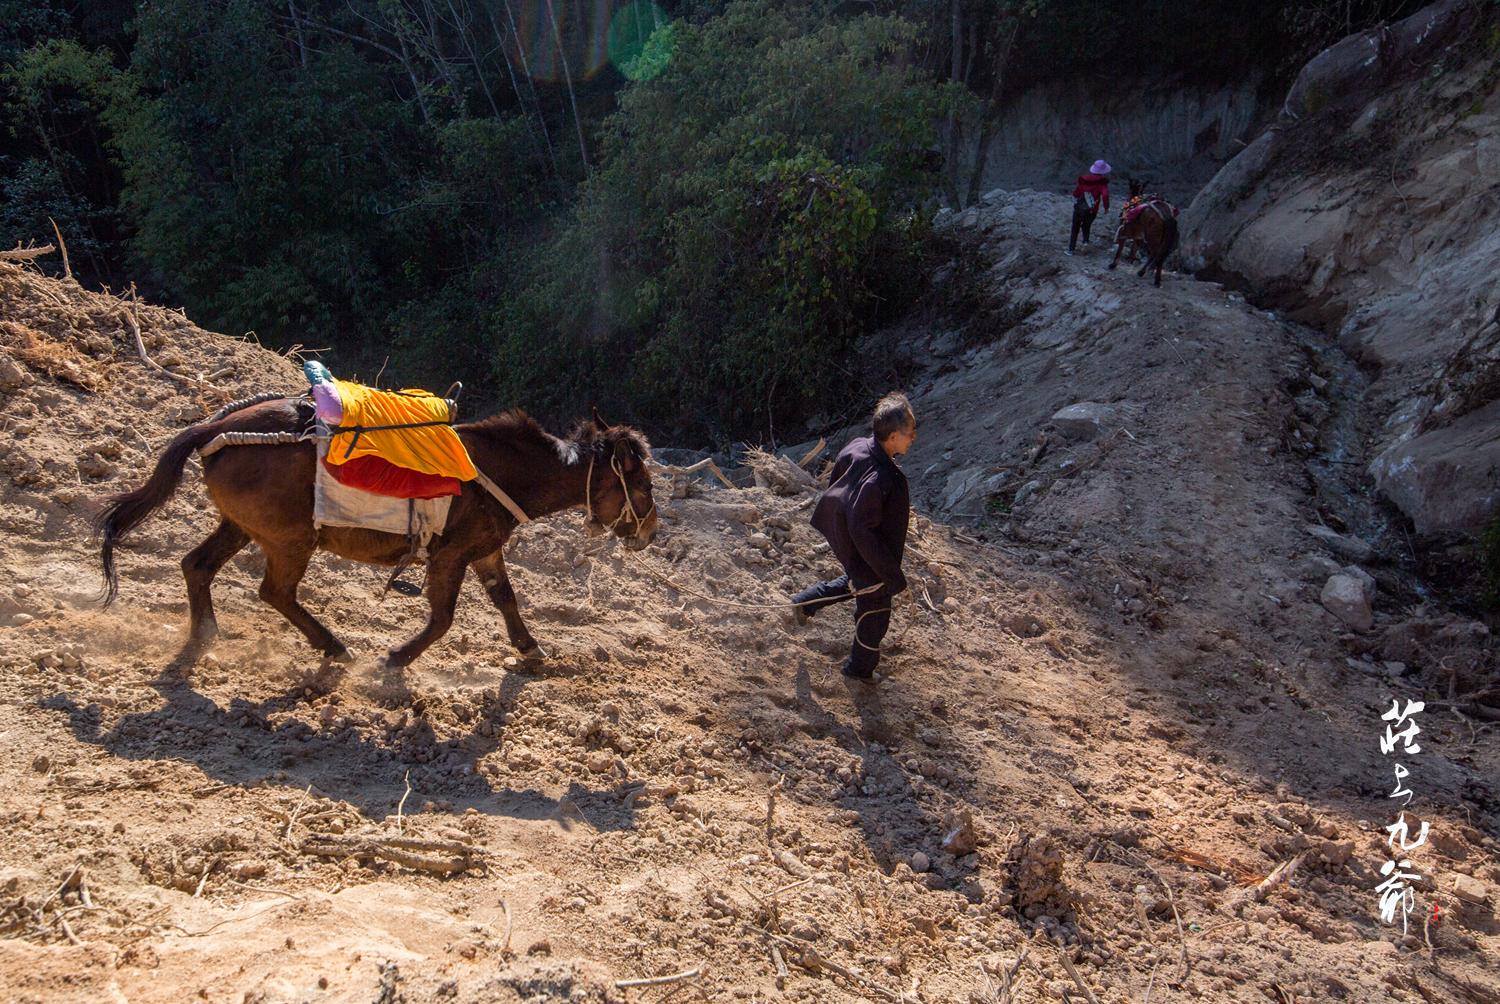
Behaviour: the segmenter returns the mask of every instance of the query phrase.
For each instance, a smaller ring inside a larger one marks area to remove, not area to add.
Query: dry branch
[[[354,858],[366,861],[379,859],[416,871],[448,875],[460,873],[473,867],[484,852],[479,848],[462,842],[395,837],[339,837],[319,834],[303,842],[300,849],[302,853],[321,857]]]
[[[193,898],[199,898],[204,890],[207,881],[210,874],[219,863],[219,859],[216,858],[212,861],[206,861],[197,885],[193,894]]]
[[[52,218],[48,216],[49,222],[53,227],[61,253],[64,267],[64,276],[68,281],[73,279],[70,264],[68,252],[58,226]]]
[[[283,840],[288,839],[302,807],[310,793],[312,785],[310,783],[302,794],[288,819],[282,834]]]
[[[783,981],[789,977],[789,972],[779,948],[773,941],[770,945],[770,950],[773,962],[777,973],[778,987],[781,985],[780,981]]]
[[[687,467],[657,465],[654,470],[667,474],[685,476],[707,470],[728,488],[732,489],[736,487],[711,459],[706,458]]]
[[[132,304],[120,314],[131,330],[138,356],[147,368],[187,385],[197,387],[211,386],[205,381],[171,371],[151,359],[147,353],[139,324],[135,316],[134,304]]]
[[[1305,858],[1307,852],[1303,852],[1278,866],[1252,890],[1240,897],[1240,901],[1248,899],[1258,902],[1262,901],[1279,885],[1291,879],[1297,869]]]
[[[660,986],[697,978],[702,975],[702,967],[695,968],[667,976],[629,980],[619,980],[615,982],[615,987],[621,989],[640,987],[649,987]]]
[[[801,887],[813,881],[812,876],[784,885],[778,888],[771,893],[772,899],[782,893]]]
[[[776,795],[780,790],[786,778],[782,777],[768,789],[764,829],[767,847],[774,845],[774,815]]]
[[[823,452],[827,444],[826,438],[820,437],[818,442],[802,459],[797,462],[797,466],[804,469]]]
[[[423,871],[438,874],[456,874],[467,870],[474,861],[467,855],[452,857],[434,857],[422,855],[396,848],[378,845],[370,848],[375,857],[394,863],[415,871]]]
[[[1068,956],[1067,951],[1059,947],[1059,956],[1065,969],[1070,977],[1083,993],[1090,1004],[1100,1004],[1099,999],[1082,979]]]
[[[38,247],[22,248],[18,247],[10,250],[0,250],[0,261],[20,261],[31,260],[54,252],[56,248],[51,244]]]
[[[398,804],[397,819],[397,827],[398,833],[402,831],[403,825],[403,811],[406,800],[412,791],[410,784],[410,771],[408,770],[405,775],[404,781],[405,785],[405,790]]]

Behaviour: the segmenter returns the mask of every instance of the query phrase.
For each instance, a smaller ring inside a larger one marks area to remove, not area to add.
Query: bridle
[[[628,514],[638,533],[646,518],[650,518],[655,509],[654,498],[644,516],[638,514],[633,503],[629,486],[618,458],[612,454],[610,458],[610,465],[621,486],[624,502],[615,520],[606,526],[595,514],[592,498],[592,476],[597,453],[591,452],[586,479],[586,508],[588,521],[602,527],[613,533]]]

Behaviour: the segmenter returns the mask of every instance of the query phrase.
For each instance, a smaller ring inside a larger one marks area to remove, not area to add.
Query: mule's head
[[[1129,197],[1134,198],[1144,194],[1150,182],[1148,179],[1138,179],[1131,177],[1127,179]]]
[[[628,426],[611,426],[595,411],[592,420],[581,425],[572,439],[589,465],[586,476],[585,499],[588,535],[598,536],[612,530],[632,551],[642,549],[652,541],[658,527],[650,470],[650,447],[642,432]]]

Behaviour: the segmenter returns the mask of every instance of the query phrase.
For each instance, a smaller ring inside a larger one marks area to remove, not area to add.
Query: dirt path
[[[868,691],[837,676],[851,620],[830,610],[806,628],[677,593],[663,579],[737,603],[775,598],[833,570],[805,521],[811,497],[712,489],[672,502],[658,485],[665,531],[641,556],[584,537],[577,516],[527,528],[510,559],[523,610],[552,659],[539,668],[508,664],[502,621],[474,583],[466,583],[457,627],[408,672],[415,702],[388,708],[367,658],[327,697],[307,691],[317,658],[255,595],[260,556],[248,551],[226,568],[216,589],[222,640],[190,665],[179,659],[186,609],[177,561],[212,525],[195,475],[121,555],[122,600],[107,612],[92,605],[98,575],[81,519],[91,499],[137,479],[169,433],[232,395],[298,385],[287,361],[148,308],[142,324],[157,361],[220,376],[224,395],[202,394],[141,367],[114,302],[0,265],[0,330],[24,384],[6,389],[0,549],[0,735],[11,755],[0,762],[0,982],[13,1000],[446,1001],[691,999],[686,985],[617,990],[615,981],[700,970],[688,983],[711,999],[990,1001],[1009,975],[1019,1003],[1078,995],[1060,952],[1101,1001],[1158,1001],[1489,1000],[1496,990],[1494,728],[1429,706],[1412,783],[1433,838],[1415,854],[1442,920],[1404,940],[1376,915],[1391,764],[1376,748],[1384,707],[1440,686],[1437,640],[1461,623],[1382,592],[1371,632],[1350,633],[1317,603],[1329,559],[1303,527],[1319,515],[1292,432],[1308,359],[1285,328],[1211,287],[1173,276],[1161,292],[1089,255],[1066,259],[1049,217],[1064,200],[1026,192],[987,203],[964,239],[992,275],[970,331],[892,331],[883,337],[916,391],[923,436],[908,464],[921,509],[908,562],[916,588],[898,604],[881,685]],[[319,557],[303,597],[367,657],[416,627],[423,601],[379,594],[382,572]],[[1065,435],[1050,416],[1081,400],[1117,407],[1098,433]],[[1383,659],[1410,634],[1409,675],[1377,678]],[[1259,902],[1254,885],[1291,859],[1298,870]],[[1454,900],[1460,879],[1492,897],[1488,908]]]

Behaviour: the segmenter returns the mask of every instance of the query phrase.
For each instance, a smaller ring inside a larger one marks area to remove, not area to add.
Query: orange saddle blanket
[[[382,391],[340,379],[335,382],[344,412],[339,425],[329,427],[330,439],[323,463],[330,474],[342,484],[389,497],[427,499],[460,494],[462,481],[473,480],[478,474],[464,446],[451,424],[453,417],[449,402],[423,390]]]

